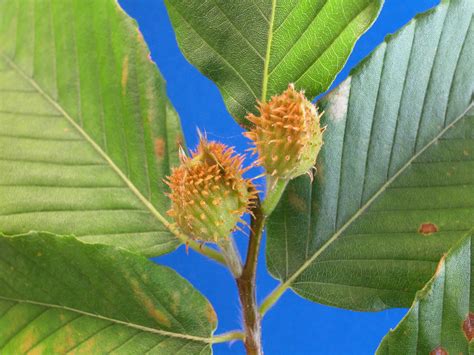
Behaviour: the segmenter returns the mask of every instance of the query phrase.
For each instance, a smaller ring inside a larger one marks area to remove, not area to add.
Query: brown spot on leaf
[[[66,354],[64,353],[73,354],[93,354],[97,353],[98,348],[97,340],[93,337],[84,341],[80,341],[80,338],[77,338],[77,332],[76,334],[76,338],[69,338],[68,336],[66,343],[54,342],[54,348],[53,353],[58,354]],[[69,353],[67,349],[73,349]],[[45,352],[40,353],[45,355]]]
[[[474,313],[470,312],[469,312],[466,318],[463,323],[463,331],[468,341],[471,341],[474,337]]]
[[[21,353],[25,353],[35,345],[37,341],[37,331],[33,328],[34,329],[30,329],[32,328],[28,329],[27,333],[22,339],[21,345],[19,349]]]
[[[149,315],[158,322],[158,323],[167,327],[171,327],[171,322],[169,318],[163,312],[156,308],[153,302],[144,292],[137,281],[132,279],[130,280],[133,291],[136,297],[144,306]]]
[[[206,312],[206,316],[208,320],[211,324],[215,324],[217,321],[217,316],[214,309],[213,309],[212,305],[208,304],[207,303]]]
[[[60,337],[61,341],[54,341],[53,346],[53,350],[49,349],[50,354],[52,352],[56,354],[62,354],[66,353],[68,349],[72,349],[76,345],[78,344],[80,340],[77,336],[77,329],[74,323],[75,322],[71,322],[71,316],[62,312],[59,316],[60,321],[62,325],[61,328],[61,333]],[[47,350],[40,348],[38,354],[45,354]],[[40,343],[43,345],[44,343]]]
[[[81,353],[88,354],[93,354],[95,349],[96,349],[97,344],[97,340],[93,338],[87,340],[86,343],[81,345],[82,349],[81,348]]]
[[[156,138],[154,144],[155,153],[157,157],[162,158],[164,157],[165,151],[166,142],[161,138]]]
[[[162,312],[156,308],[155,307],[152,301],[148,298],[143,298],[142,300],[145,307],[150,316],[155,319],[158,323],[167,327],[171,327],[171,322],[167,316]]]
[[[179,308],[180,299],[181,297],[179,292],[177,291],[176,291],[172,293],[171,311],[172,311],[174,315],[177,315]]]
[[[290,192],[288,195],[288,201],[292,207],[299,211],[300,212],[305,212],[307,209],[306,203],[305,202],[298,194],[294,192]]]
[[[437,232],[439,230],[436,224],[430,222],[426,222],[421,224],[418,230],[419,233],[425,235],[430,235]]]
[[[121,85],[122,87],[122,95],[125,95],[126,93],[126,89],[128,81],[128,72],[129,74],[128,65],[129,62],[128,55],[126,55],[123,60],[122,67]]]
[[[45,349],[44,343],[42,343],[37,346],[36,346],[32,349],[28,351],[28,354],[31,355],[40,355],[45,353]]]
[[[430,352],[430,355],[448,355],[448,353],[445,349],[440,346],[437,347]]]

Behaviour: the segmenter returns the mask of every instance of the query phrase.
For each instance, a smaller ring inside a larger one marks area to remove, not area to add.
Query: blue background
[[[193,148],[197,141],[196,128],[206,131],[209,138],[234,146],[242,153],[248,147],[248,143],[241,135],[242,131],[227,112],[216,86],[189,64],[180,52],[164,4],[163,0],[119,0],[122,7],[136,20],[150,48],[153,58],[167,82],[168,95],[179,113],[188,146]],[[397,309],[374,313],[359,313],[315,304],[287,291],[274,308],[269,311],[263,321],[263,346],[266,354],[372,354],[385,334],[399,322],[407,310]],[[219,323],[216,334],[240,328],[241,320],[236,288],[233,280],[227,270],[192,251],[187,256],[182,246],[176,253],[154,259],[159,263],[171,266],[198,288],[212,303],[218,315]],[[346,66],[335,81],[334,86],[348,75],[350,69],[366,56],[381,42],[387,34],[395,32],[417,14],[436,5],[439,0],[386,0],[380,16],[373,26],[358,42]],[[263,299],[278,283],[265,270],[264,249],[262,249],[258,271],[258,299]],[[215,354],[244,354],[242,342],[215,344],[214,349]],[[239,246],[243,254],[247,241],[244,235],[236,235]]]

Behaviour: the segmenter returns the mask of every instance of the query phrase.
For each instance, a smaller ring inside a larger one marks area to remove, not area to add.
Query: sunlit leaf
[[[382,4],[382,0],[241,0],[237,1],[217,0],[196,1],[192,0],[165,0],[174,27],[180,48],[189,61],[216,83],[232,116],[240,123],[245,124],[245,114],[255,110],[256,100],[264,100],[285,90],[289,83],[295,83],[298,88],[304,88],[308,97],[314,97],[328,89],[338,72],[342,69],[357,39],[363,34],[376,18]]]
[[[166,96],[164,81],[149,57],[149,52],[135,23],[128,17],[114,0],[0,0],[0,231],[9,234],[17,234],[33,230],[46,230],[60,234],[74,234],[84,241],[119,245],[150,255],[155,255],[175,249],[177,241],[163,224],[163,217],[168,205],[163,179],[177,160],[177,147],[182,141],[179,119]]]
[[[204,297],[174,271],[166,267],[157,265],[143,257],[116,247],[83,243],[74,238],[42,233],[31,233],[12,237],[0,236],[0,353],[5,354],[40,353],[44,354],[73,352],[83,354],[113,353],[122,354],[139,353],[162,354],[210,354],[210,337],[216,326],[216,317],[213,309]]]

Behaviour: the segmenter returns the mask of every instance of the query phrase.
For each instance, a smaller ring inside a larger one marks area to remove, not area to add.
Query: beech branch
[[[266,218],[262,210],[260,201],[257,196],[256,205],[252,211],[249,242],[246,260],[244,266],[241,276],[236,279],[242,310],[244,322],[244,330],[245,334],[244,343],[247,353],[252,355],[256,354],[258,355],[263,354],[261,342],[261,319],[256,300],[256,275],[258,260],[258,256],[260,248],[262,236]]]

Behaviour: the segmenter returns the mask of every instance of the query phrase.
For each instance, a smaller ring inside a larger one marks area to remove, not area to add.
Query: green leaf
[[[33,230],[46,230],[59,234],[74,234],[84,241],[119,245],[149,255],[157,255],[174,249],[178,243],[176,238],[165,228],[163,216],[168,207],[163,178],[170,173],[170,165],[177,163],[177,149],[182,140],[179,118],[167,98],[164,80],[149,57],[149,52],[135,22],[126,15],[115,0],[88,1],[78,0],[0,0],[0,231],[9,234],[18,234]]]
[[[440,257],[474,225],[474,113],[471,109],[474,84],[474,70],[472,58],[474,47],[473,2],[469,0],[446,1],[433,10],[417,17],[396,34],[391,36],[354,70],[351,76],[321,102],[327,127],[323,149],[318,159],[316,176],[312,184],[306,176],[291,182],[268,224],[267,261],[272,274],[283,281],[278,293],[289,287],[304,297],[317,302],[357,310],[379,310],[384,308],[409,306],[415,294],[432,275]]]
[[[84,243],[74,238],[43,233],[31,233],[12,237],[0,236],[0,352],[6,354],[29,353],[66,353],[70,351],[87,354],[112,352],[126,354],[134,353],[177,354],[210,353],[211,335],[216,326],[216,317],[212,307],[203,296],[173,270],[155,264],[143,257],[123,249],[110,246]]]
[[[377,351],[377,355],[390,354],[469,354],[469,342],[474,336],[474,280],[471,275],[474,268],[474,246],[472,233],[470,233],[440,261],[435,274],[423,289],[417,293],[416,298],[408,313],[395,329],[390,331],[383,339]]]
[[[338,72],[342,69],[356,41],[374,21],[382,5],[383,0],[246,0],[236,1],[214,0],[204,1],[182,0],[166,0],[168,11],[175,30],[179,46],[187,59],[205,75],[216,83],[220,90],[229,111],[236,120],[243,125],[247,122],[244,118],[247,113],[255,111],[256,100],[266,100],[272,95],[281,93],[291,83],[295,83],[298,88],[304,88],[308,97],[314,97],[323,92],[330,86]]]

